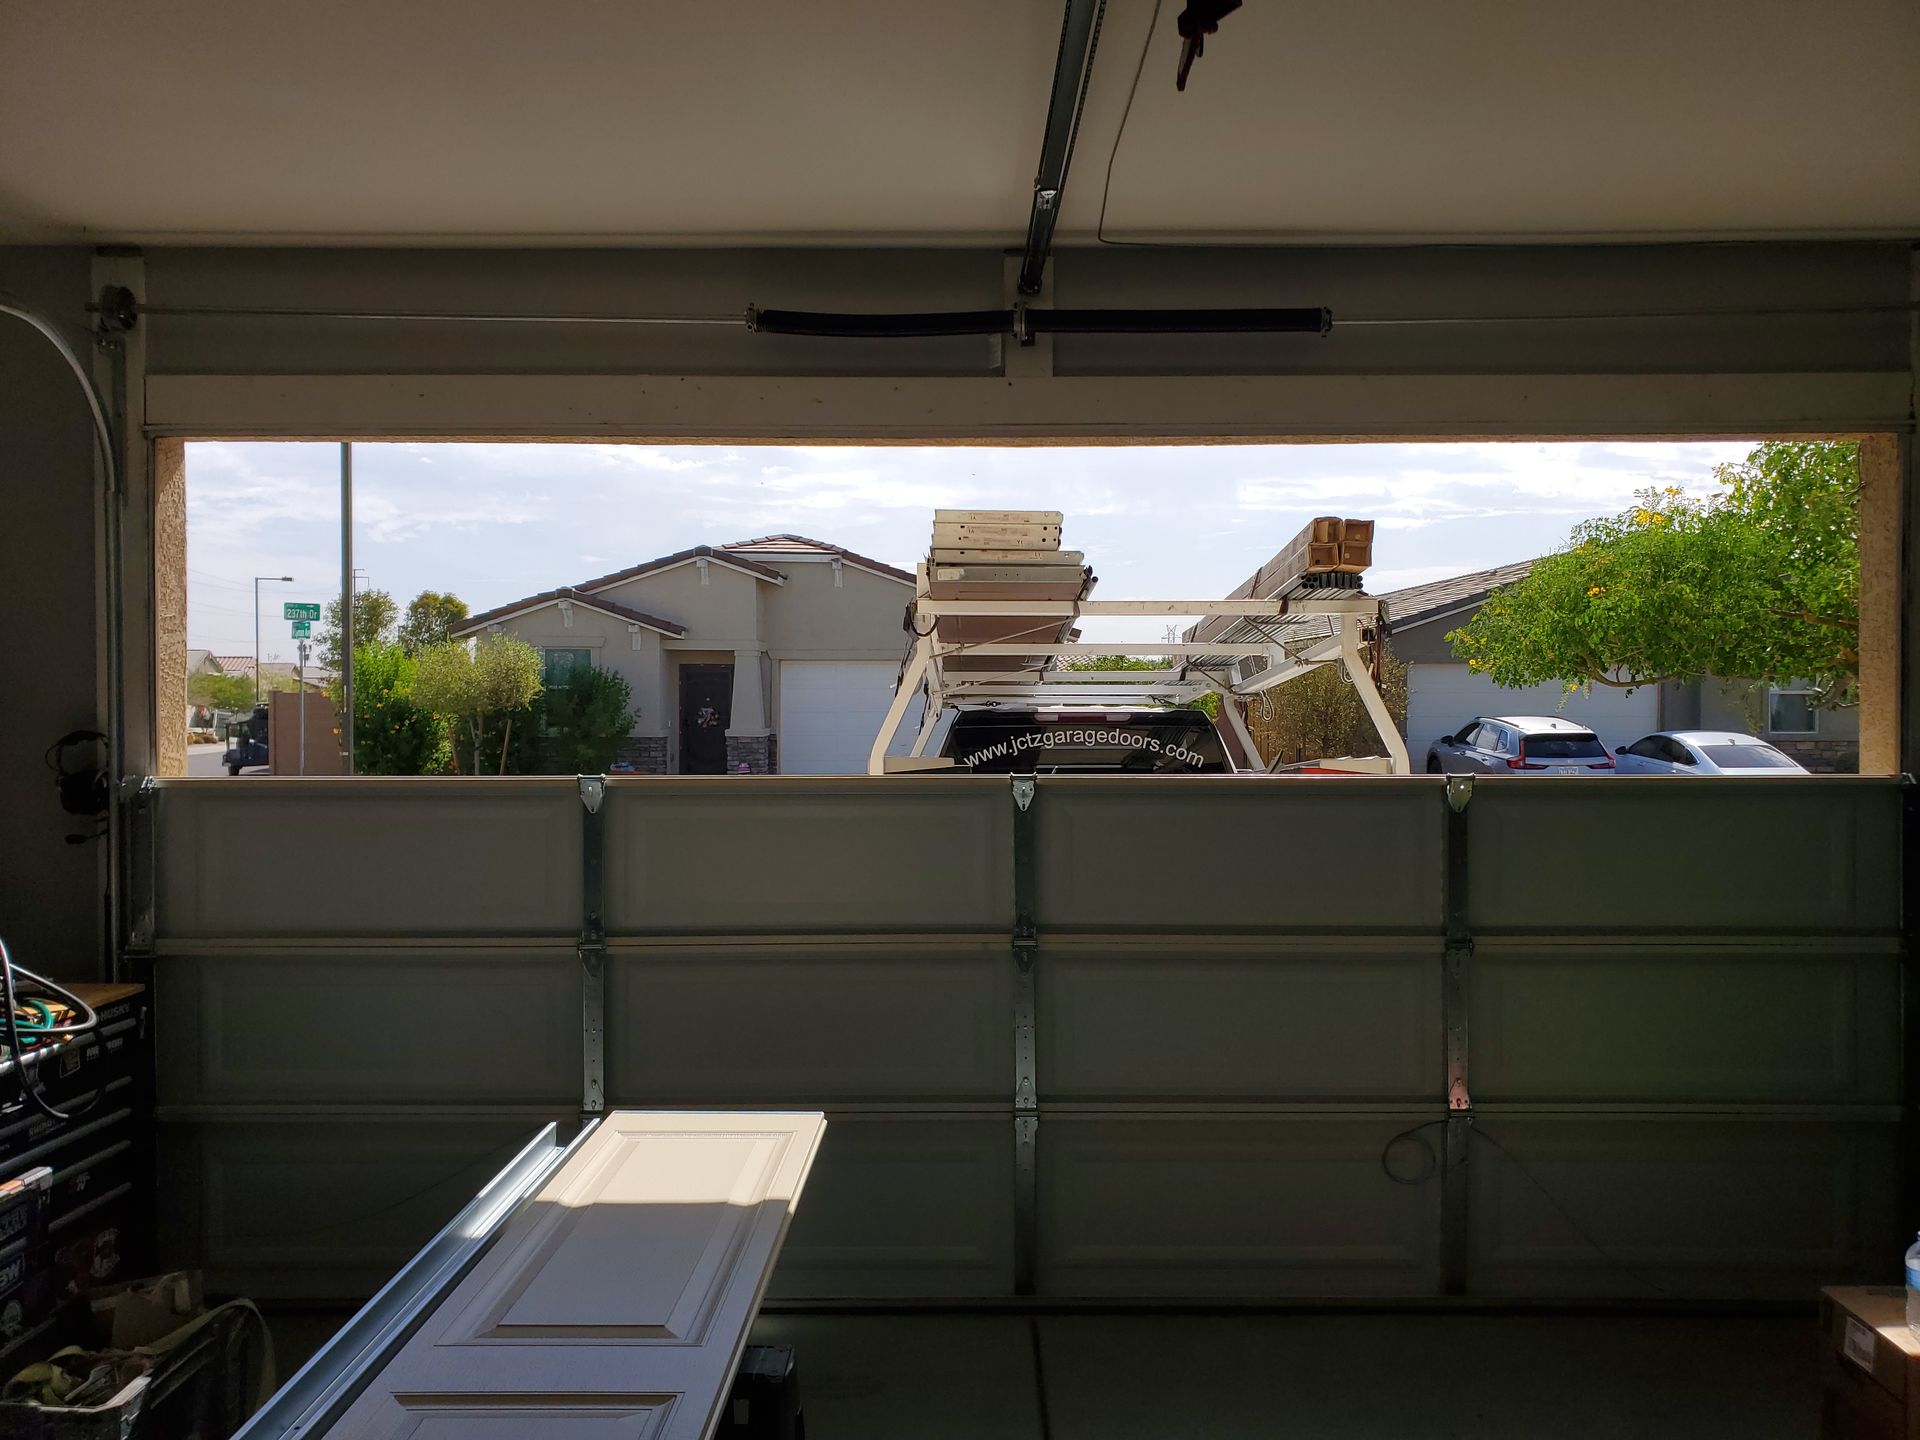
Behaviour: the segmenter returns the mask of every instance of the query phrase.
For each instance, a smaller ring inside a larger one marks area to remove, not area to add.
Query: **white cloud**
[[[1108,596],[1201,596],[1225,593],[1319,513],[1372,517],[1379,522],[1372,587],[1380,591],[1543,554],[1562,543],[1576,520],[1622,508],[1647,484],[1711,490],[1714,464],[1744,455],[1748,445],[1585,444],[1343,445],[1168,447],[978,447],[509,445],[450,443],[356,445],[356,565],[403,602],[422,588],[451,589],[479,609],[691,546],[791,530],[841,542],[903,566],[924,553],[934,508],[1046,508],[1066,513],[1064,545],[1087,551]],[[190,638],[232,652],[251,650],[251,575],[295,573],[296,587],[263,587],[262,615],[279,615],[268,588],[323,599],[338,587],[339,448],[332,444],[193,443],[188,456]]]

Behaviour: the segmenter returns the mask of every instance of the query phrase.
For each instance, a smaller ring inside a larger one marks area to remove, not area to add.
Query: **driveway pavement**
[[[225,747],[223,743],[189,744],[188,749],[187,772],[188,777],[203,777],[224,776],[226,772],[221,760]],[[264,773],[264,770],[242,773]]]

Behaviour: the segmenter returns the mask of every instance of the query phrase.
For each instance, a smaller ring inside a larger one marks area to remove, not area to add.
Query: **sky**
[[[1062,510],[1064,548],[1083,550],[1100,580],[1097,598],[1188,599],[1225,596],[1317,514],[1377,520],[1373,594],[1534,557],[1561,547],[1578,520],[1622,510],[1648,485],[1711,492],[1715,465],[1744,457],[1752,443],[1510,443],[1064,447],[812,447],[361,443],[354,446],[355,567],[402,606],[423,588],[454,592],[477,611],[684,549],[784,532],[808,535],[908,569],[926,553],[935,507]],[[260,635],[264,659],[293,659],[283,601],[323,601],[339,593],[339,447],[332,443],[200,443],[187,446],[189,645],[225,654],[253,653],[252,576],[294,575],[294,583],[260,585]],[[1101,618],[1083,623],[1088,639],[1161,639],[1165,621]]]

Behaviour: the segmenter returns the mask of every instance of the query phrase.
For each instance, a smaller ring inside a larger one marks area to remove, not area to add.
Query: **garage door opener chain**
[[[1012,829],[1014,922],[1010,940],[1014,969],[1014,1053],[1015,1231],[1014,1286],[1016,1295],[1034,1295],[1037,1260],[1037,1142],[1038,1120],[1036,1045],[1036,966],[1039,944],[1036,916],[1036,878],[1035,809],[1038,782],[1034,775],[1011,776],[1011,791],[1014,804]]]

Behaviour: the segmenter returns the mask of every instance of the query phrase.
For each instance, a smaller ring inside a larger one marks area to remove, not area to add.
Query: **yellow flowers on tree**
[[[1724,489],[1701,501],[1675,488],[1645,491],[1633,509],[1577,526],[1566,548],[1539,561],[1525,579],[1495,591],[1470,621],[1449,635],[1455,654],[1505,687],[1559,680],[1570,689],[1597,684],[1624,689],[1709,676],[1772,682],[1813,681],[1831,705],[1854,696],[1858,670],[1858,446],[1848,442],[1769,442],[1717,473]]]
[[[526,709],[542,689],[540,654],[529,643],[506,637],[497,637],[480,642],[471,649],[459,641],[449,641],[428,647],[417,659],[413,682],[413,701],[453,720],[455,733],[464,721],[470,745],[470,773],[478,774],[489,723],[497,717],[503,721],[499,742],[499,774],[506,774],[513,713]],[[454,743],[454,767],[460,772],[460,744]]]

